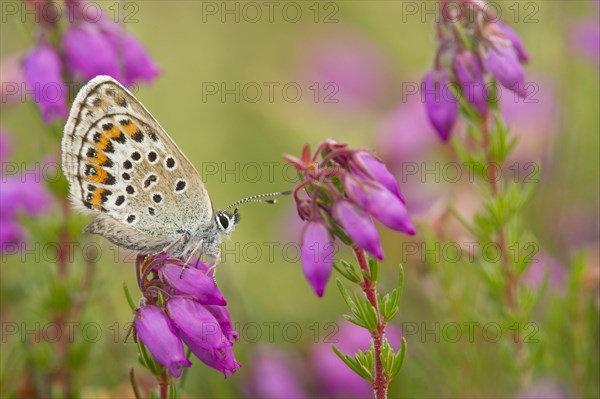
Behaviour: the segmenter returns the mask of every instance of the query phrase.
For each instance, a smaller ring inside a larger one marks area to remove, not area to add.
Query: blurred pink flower
[[[407,210],[417,218],[429,209],[441,196],[440,189],[444,188],[439,184],[425,184],[429,182],[435,183],[432,174],[427,175],[425,180],[423,173],[425,169],[434,170],[440,163],[431,164],[428,160],[430,155],[443,148],[442,142],[437,138],[437,134],[429,122],[427,117],[425,108],[421,102],[420,95],[414,95],[407,98],[406,102],[399,105],[384,118],[377,129],[377,153],[395,176],[403,191],[411,192],[411,196],[406,200]]]
[[[406,102],[399,105],[395,108],[382,120],[377,131],[377,151],[388,167],[397,171],[401,168],[403,163],[420,161],[438,144],[435,131],[428,122],[426,112],[420,100],[420,95],[414,95],[407,98]]]
[[[19,245],[25,239],[26,235],[24,228],[18,223],[18,216],[22,211],[31,216],[39,215],[48,209],[51,203],[51,196],[45,189],[42,177],[39,173],[12,174],[7,176],[8,164],[12,149],[10,138],[5,131],[0,131],[0,163],[2,167],[0,198],[0,252],[6,251],[12,246]]]
[[[310,359],[318,385],[324,395],[336,398],[370,398],[373,394],[371,385],[356,374],[343,363],[331,348],[331,343],[322,343],[315,346],[311,352]],[[338,322],[339,331],[333,338],[337,347],[345,354],[353,354],[360,349],[364,351],[370,348],[370,332],[345,320]],[[386,337],[394,349],[398,350],[401,344],[401,333],[398,328],[393,325],[387,325]]]
[[[59,52],[50,45],[43,42],[38,43],[28,52],[23,61],[24,74],[27,82],[28,90],[33,92],[35,96],[35,101],[40,109],[44,123],[49,123],[57,119],[66,119],[68,114],[67,101],[67,88],[62,76],[62,63]]]
[[[573,398],[572,393],[568,391],[565,384],[562,384],[557,380],[550,378],[543,378],[535,381],[531,383],[515,396],[518,399],[562,399]]]
[[[63,36],[62,43],[65,53],[67,66],[72,73],[79,75],[86,79],[91,79],[98,75],[109,75],[126,85],[130,85],[139,80],[150,83],[159,75],[160,70],[144,46],[132,35],[122,30],[121,26],[107,17],[103,17],[96,21],[91,21],[80,14],[76,14],[74,20]],[[84,9],[86,1],[79,1],[82,5],[79,9]],[[96,56],[102,53],[102,57]]]
[[[251,357],[253,364],[251,365],[252,375],[252,379],[247,388],[250,391],[248,397],[287,399],[298,399],[308,397],[298,377],[300,373],[296,368],[294,362],[289,354],[273,345],[268,346],[261,346],[256,349]]]
[[[595,19],[591,19],[581,20],[577,22],[576,26],[573,27],[571,33],[571,42],[574,48],[575,48],[584,55],[597,62],[600,62],[600,28],[597,14]],[[598,12],[596,9],[596,15]]]
[[[501,90],[500,110],[506,124],[514,136],[518,137],[519,143],[511,155],[509,161],[547,161],[552,154],[554,139],[560,128],[561,124],[558,100],[553,83],[549,78],[539,76],[531,76],[527,83],[529,91],[528,97],[522,98],[507,90]]]
[[[362,109],[375,106],[386,94],[388,71],[385,58],[375,44],[365,37],[356,33],[348,33],[336,36],[329,36],[324,40],[320,38],[313,40],[304,52],[301,66],[305,79],[319,84],[320,97],[319,104],[328,102],[324,97],[331,94],[330,100],[339,100],[339,104],[344,107]]]
[[[0,75],[0,96],[2,104],[22,102],[24,97],[25,82],[25,78],[22,65],[23,53],[19,52],[3,58],[0,64],[0,69],[2,72]]]
[[[553,258],[540,249],[531,261],[530,264],[523,277],[526,284],[533,290],[538,290],[546,277],[547,272],[548,274],[548,290],[560,293],[564,291],[566,276],[565,270],[562,266],[559,261]]]

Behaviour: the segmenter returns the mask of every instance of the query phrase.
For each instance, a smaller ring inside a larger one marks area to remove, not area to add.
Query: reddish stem
[[[166,370],[164,372],[157,376],[158,381],[159,385],[160,395],[160,399],[167,399],[168,397],[169,385],[169,377]]]
[[[375,376],[372,383],[374,394],[376,399],[383,399],[387,398],[387,391],[390,380],[384,374],[384,370],[381,358],[381,350],[383,343],[385,332],[385,324],[380,316],[377,298],[377,290],[376,286],[372,281],[365,277],[361,283],[362,289],[372,306],[376,309],[378,316],[378,325],[376,331],[370,333],[374,343]],[[359,264],[361,268],[368,276],[370,273],[370,269],[367,262],[364,251],[355,244],[353,244],[352,248]]]

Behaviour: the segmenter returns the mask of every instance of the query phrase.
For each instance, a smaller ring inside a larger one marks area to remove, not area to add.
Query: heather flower
[[[26,235],[25,230],[20,224],[18,220],[19,214],[24,211],[28,216],[37,216],[48,210],[51,204],[51,197],[44,187],[42,177],[38,174],[25,173],[27,174],[4,175],[0,176],[2,188],[0,191],[0,251],[6,251],[9,247],[18,245],[24,240]],[[0,131],[0,163],[7,164],[12,151],[12,146],[8,134],[4,131]],[[1,168],[6,171],[9,168]]]
[[[353,109],[365,109],[376,105],[382,98],[388,88],[387,81],[388,72],[385,58],[379,48],[360,34],[344,34],[325,40],[319,38],[317,42],[309,42],[309,48],[304,52],[301,69],[306,81],[315,82],[318,86],[319,106],[330,104],[338,104],[342,107]]]
[[[475,108],[480,114],[484,114],[487,109],[487,91],[482,70],[476,55],[469,51],[465,50],[457,54],[454,59],[454,70],[458,80],[463,89],[462,94]]]
[[[344,186],[348,195],[368,213],[381,223],[390,228],[410,235],[414,235],[415,231],[404,204],[388,190],[376,183],[370,183],[365,184],[359,180],[351,176],[346,176],[344,182]]]
[[[600,62],[600,25],[597,18],[595,19],[589,19],[577,21],[577,25],[572,28],[571,35],[571,41],[574,48],[584,55],[597,62]]]
[[[196,301],[204,305],[226,305],[226,301],[223,295],[218,288],[213,278],[212,278],[196,268],[189,268],[181,277],[181,266],[171,263],[167,263],[161,268],[161,272],[166,281],[179,293],[192,295]]]
[[[400,104],[393,109],[383,118],[377,131],[377,150],[381,157],[393,172],[404,171],[406,162],[421,162],[437,144],[433,128],[429,122],[425,109],[418,96],[413,95],[404,103]]]
[[[341,200],[334,205],[333,214],[335,219],[345,230],[355,243],[378,259],[383,259],[383,251],[378,232],[373,222],[369,216],[353,205],[349,201]]]
[[[488,72],[496,78],[501,85],[508,89],[513,91],[522,97],[527,97],[527,89],[525,85],[525,76],[524,71],[518,59],[517,54],[511,44],[501,40],[495,40],[492,45],[483,51],[483,62]]]
[[[113,46],[101,29],[99,25],[91,23],[77,23],[69,28],[65,33],[63,37],[63,46],[65,53],[68,67],[72,73],[77,74],[88,80],[98,75],[108,75],[123,83],[123,78],[120,71],[119,60]]]
[[[566,273],[559,261],[549,255],[544,251],[539,251],[536,255],[530,262],[529,266],[523,276],[524,281],[532,290],[536,291],[540,289],[545,279],[548,278],[548,288],[552,291],[560,293],[564,291],[566,279]]]
[[[520,399],[537,399],[541,398],[548,399],[565,399],[572,398],[576,396],[572,391],[568,389],[567,384],[554,378],[546,377],[539,378],[533,381],[517,393],[515,398]]]
[[[25,88],[26,83],[23,68],[23,52],[18,52],[7,56],[0,60],[0,71],[3,71],[0,75],[0,96],[3,106],[12,103],[17,103],[22,99],[24,95],[23,91]]]
[[[462,95],[486,121],[488,109],[488,86],[493,78],[501,85],[522,97],[527,97],[528,91],[525,82],[525,74],[521,64],[527,62],[529,57],[520,37],[511,27],[501,21],[491,21],[484,1],[472,3],[459,1],[456,5],[462,10],[444,8],[437,29],[439,43],[435,58],[434,67],[424,78],[422,89],[425,105],[430,122],[444,142],[448,139],[459,113],[460,107],[448,85],[457,85]],[[471,18],[449,18],[449,16],[467,15]]]
[[[333,242],[329,233],[324,223],[315,221],[307,223],[303,231],[301,247],[301,257],[304,274],[316,293],[320,297],[323,295],[325,287],[332,271],[333,263]]]
[[[236,361],[231,347],[238,334],[233,329],[229,313],[225,307],[225,299],[218,289],[213,279],[204,273],[211,267],[198,261],[195,267],[190,266],[182,273],[183,262],[178,259],[170,258],[165,255],[159,255],[148,259],[139,255],[137,265],[138,283],[144,295],[143,305],[136,310],[137,314],[145,314],[145,308],[157,308],[163,317],[159,317],[155,310],[151,311],[154,315],[141,327],[151,331],[153,326],[158,330],[151,334],[138,332],[138,336],[160,363],[168,368],[173,359],[179,361],[174,369],[168,371],[176,378],[181,372],[178,367],[189,367],[192,363],[180,361],[178,348],[183,348],[183,342],[193,354],[206,364],[228,376],[232,375],[240,366]],[[165,300],[159,302],[159,296]],[[136,318],[136,330],[139,325]],[[171,330],[164,326],[172,326]]]
[[[458,117],[459,105],[458,101],[447,86],[450,82],[450,78],[448,74],[442,70],[433,70],[427,73],[423,81],[422,93],[423,93],[426,110],[429,119],[439,136],[443,141],[447,141],[452,131],[454,125]]]
[[[221,349],[230,343],[223,334],[219,324],[212,314],[203,306],[193,299],[182,296],[174,296],[167,301],[166,308],[167,312],[180,332],[183,339],[186,343],[194,352],[203,350],[212,352]]]
[[[238,341],[239,335],[234,329],[231,321],[231,317],[226,307],[227,306],[220,306],[208,305],[204,307],[215,317],[221,328],[223,333],[227,338],[231,342]]]
[[[261,346],[252,353],[252,378],[248,387],[249,392],[245,397],[264,398],[293,399],[305,398],[309,397],[308,393],[303,389],[301,382],[298,377],[300,370],[296,370],[293,362],[288,352],[278,349],[275,345]]]
[[[387,168],[385,164],[368,152],[360,151],[355,154],[353,158],[356,162],[356,167],[351,163],[351,167],[355,173],[360,175],[363,170],[368,177],[378,182],[396,196],[403,202],[405,201],[399,189],[396,179]]]
[[[301,182],[294,191],[297,212],[301,219],[307,222],[304,226],[301,241],[301,257],[304,273],[318,296],[322,296],[333,267],[333,241],[336,237],[346,244],[354,244],[379,259],[384,258],[379,236],[371,217],[376,219],[386,226],[398,231],[414,235],[414,228],[406,210],[398,186],[390,172],[381,161],[367,151],[351,149],[347,145],[338,143],[332,140],[325,140],[312,155],[309,146],[304,147],[300,159],[286,154],[284,158],[295,166],[301,176]]]
[[[54,48],[44,43],[38,43],[25,57],[23,64],[25,79],[28,86],[28,90],[33,91],[35,95],[35,101],[40,109],[44,122],[49,123],[56,119],[63,119],[67,117],[68,111],[66,103],[66,96],[67,92],[66,87],[61,75],[62,63],[58,54]]]
[[[175,377],[179,377],[184,369],[191,366],[191,362],[185,356],[183,345],[171,321],[159,307],[151,305],[142,307],[137,309],[134,323],[137,335],[148,348],[154,357],[160,364],[168,369],[169,373]]]
[[[517,55],[518,59],[521,63],[527,63],[529,59],[529,56],[527,52],[520,36],[507,24],[501,21],[496,21],[494,24],[501,32],[504,37],[511,42],[513,48]]]
[[[224,334],[220,325],[213,315],[203,306],[192,299],[180,296],[175,296],[167,301],[166,306],[167,312],[178,330],[181,338],[187,346],[197,357],[208,365],[222,372],[226,377],[231,375],[239,366],[233,357],[232,352],[227,350],[233,345]]]
[[[109,39],[117,55],[123,64],[125,82],[128,84],[141,80],[150,83],[159,75],[160,71],[157,65],[145,48],[134,36],[125,32],[120,34],[109,34]]]
[[[85,18],[78,17],[63,36],[63,45],[67,59],[67,64],[72,72],[79,74],[85,78],[90,79],[98,75],[109,75],[127,85],[131,84],[139,80],[151,82],[159,75],[159,68],[141,43],[132,35],[123,31],[119,25],[105,17],[95,23],[89,22]]]

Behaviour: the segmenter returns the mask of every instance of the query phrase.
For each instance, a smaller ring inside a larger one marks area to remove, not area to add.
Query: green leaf
[[[130,292],[126,283],[124,281],[123,286],[123,288],[126,299],[131,309],[134,310],[136,307],[134,302],[131,296]]]
[[[348,262],[344,260],[338,262],[334,262],[333,266],[340,274],[350,281],[354,283],[359,283],[362,281],[360,277],[356,272],[353,265]]]
[[[392,368],[391,367],[391,372],[390,374],[392,378],[396,376],[400,371],[404,362],[404,358],[405,360],[407,346],[406,339],[403,337],[402,339],[401,348],[399,352],[395,355]]]
[[[363,328],[368,329],[368,326],[361,320],[359,320],[355,317],[350,315],[344,314],[343,317],[346,320],[354,324]]]
[[[350,296],[350,294],[346,288],[339,279],[336,278],[336,284],[344,300],[351,310],[355,309],[356,305]]]
[[[140,357],[140,361],[142,365],[150,370],[153,375],[158,375],[162,373],[165,369],[158,363],[148,351],[146,347],[138,337],[137,342],[138,350]]]
[[[376,331],[378,326],[378,315],[377,311],[371,304],[367,299],[361,296],[363,294],[356,294],[355,297],[358,312],[354,313],[356,317],[364,322],[368,329],[372,332]]]
[[[398,294],[396,299],[394,303],[394,306],[400,306],[403,293],[404,285],[404,272],[402,264],[399,264],[399,269],[398,290]]]
[[[369,382],[372,382],[372,376],[369,370],[362,365],[356,360],[352,356],[342,354],[340,350],[334,345],[332,345],[332,349],[341,360],[352,370],[358,375],[362,378]]]
[[[371,281],[376,282],[378,278],[380,266],[378,261],[375,258],[369,257],[368,263],[369,265],[369,272],[368,274],[363,271],[364,276],[367,278]]]
[[[395,304],[400,302],[398,300],[399,293],[395,288],[391,294],[386,294],[381,302],[380,311],[381,309],[382,316],[385,322],[388,323],[395,317],[399,310],[399,306]]]
[[[176,385],[175,384],[171,382],[169,385],[169,389],[168,394],[169,399],[176,399],[178,398],[178,394]]]

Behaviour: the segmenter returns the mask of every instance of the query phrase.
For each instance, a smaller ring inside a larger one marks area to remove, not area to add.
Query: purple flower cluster
[[[496,80],[500,85],[522,97],[528,95],[522,64],[528,62],[528,55],[520,37],[511,27],[501,21],[493,20],[487,16],[485,2],[457,1],[463,10],[459,19],[444,6],[438,27],[438,36],[439,46],[436,54],[434,68],[427,73],[422,82],[422,92],[428,117],[440,138],[445,142],[449,138],[459,114],[459,102],[455,94],[461,95],[481,116],[487,114],[489,103],[497,97],[491,90],[490,77]],[[451,91],[450,86],[456,89]]]
[[[152,258],[138,256],[136,267],[139,285],[144,297],[140,306],[135,311],[134,323],[137,336],[161,365],[165,367],[172,376],[179,377],[184,369],[191,366],[190,360],[185,356],[184,345],[205,364],[223,373],[225,377],[231,376],[240,366],[235,359],[232,348],[234,341],[238,339],[238,334],[234,331],[229,313],[226,307],[226,300],[218,288],[212,275],[208,272],[210,266],[198,261],[195,267],[188,267],[182,275],[183,261],[160,255]]]
[[[4,174],[0,176],[2,180],[0,194],[0,252],[15,252],[15,246],[18,247],[23,241],[25,237],[25,232],[18,220],[19,214],[23,211],[27,214],[33,216],[38,215],[47,210],[51,204],[51,197],[44,187],[42,177],[38,174],[27,173],[25,174]],[[0,163],[6,165],[12,153],[12,145],[8,135],[5,131],[0,131]],[[9,171],[9,167],[3,167],[2,171]]]
[[[98,75],[110,75],[127,86],[139,80],[150,82],[159,75],[159,68],[139,41],[129,33],[121,31],[121,26],[103,16],[97,21],[91,21],[75,11],[69,18],[70,23],[62,38],[62,52],[49,43],[48,37],[52,37],[57,24],[40,24],[41,31],[37,43],[25,56],[23,64],[24,74],[29,90],[33,92],[45,122],[49,123],[56,119],[65,119],[68,113],[67,102],[68,92],[62,73],[66,71],[76,79],[89,80]],[[70,9],[82,11],[85,7],[84,1],[72,1]]]
[[[299,217],[306,222],[302,232],[301,256],[304,273],[317,295],[321,297],[332,271],[333,263],[334,237],[338,237],[346,244],[354,244],[378,259],[383,259],[383,252],[378,231],[372,219],[375,219],[388,228],[408,234],[413,235],[415,231],[406,209],[404,199],[393,176],[382,162],[368,151],[351,149],[347,145],[338,143],[332,140],[325,140],[312,155],[309,147],[305,146],[299,159],[288,154],[283,157],[293,164],[300,174],[302,181],[293,191]]]

